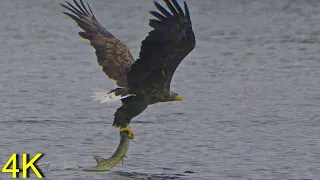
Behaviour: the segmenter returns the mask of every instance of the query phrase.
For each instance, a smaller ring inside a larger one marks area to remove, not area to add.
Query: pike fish
[[[115,166],[121,161],[122,161],[124,157],[126,157],[127,152],[129,148],[130,139],[129,139],[127,130],[122,132],[120,132],[120,142],[118,146],[118,147],[113,155],[107,159],[101,158],[103,157],[96,156],[92,157],[96,160],[97,164],[95,167],[89,168],[87,169],[85,168],[81,170],[83,171],[95,172],[100,171],[108,171]]]

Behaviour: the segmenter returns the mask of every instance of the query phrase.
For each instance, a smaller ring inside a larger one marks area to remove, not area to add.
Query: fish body
[[[110,158],[106,159],[96,156],[92,157],[96,160],[97,164],[95,167],[90,168],[82,169],[82,171],[92,172],[103,171],[108,171],[115,166],[121,161],[122,161],[124,157],[126,157],[127,152],[129,148],[130,139],[129,139],[127,131],[120,132],[120,142],[115,152]]]

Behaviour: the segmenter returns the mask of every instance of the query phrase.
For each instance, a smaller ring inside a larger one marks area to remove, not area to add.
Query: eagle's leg
[[[122,132],[127,131],[128,133],[128,135],[129,139],[133,140],[134,139],[134,135],[132,131],[131,132],[130,124],[127,124],[125,128],[120,128],[120,132]]]

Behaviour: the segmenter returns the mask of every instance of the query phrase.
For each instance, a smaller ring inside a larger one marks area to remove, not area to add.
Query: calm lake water
[[[74,22],[62,14],[63,9],[56,0],[3,0],[0,7],[1,20],[0,25],[0,68],[0,161],[1,169],[12,153],[28,153],[32,156],[39,152],[46,155],[37,162],[47,179],[210,179],[320,179],[320,1],[291,1],[287,0],[251,1],[209,1],[187,0],[191,13],[198,46],[182,63],[177,70],[171,88],[184,96],[184,101],[173,103],[161,103],[153,105],[132,121],[132,129],[135,134],[136,143],[131,143],[127,159],[109,172],[93,173],[62,170],[80,165],[88,167],[96,165],[92,155],[108,157],[115,151],[119,141],[118,129],[112,127],[113,115],[120,103],[108,105],[91,100],[92,88],[110,89],[115,87],[114,81],[108,80],[97,64],[94,52],[87,41],[80,39],[76,33],[80,30]],[[150,30],[148,26],[149,11],[154,9],[152,0],[88,0],[98,20],[111,32],[129,46],[134,56],[138,56],[141,42]],[[9,179],[12,175],[0,172],[0,179]],[[32,172],[31,179],[36,179]]]

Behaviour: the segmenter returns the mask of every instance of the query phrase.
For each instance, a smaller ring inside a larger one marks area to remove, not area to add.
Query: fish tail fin
[[[97,164],[99,164],[104,161],[107,160],[98,156],[94,156],[92,157],[96,160]]]

